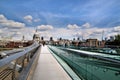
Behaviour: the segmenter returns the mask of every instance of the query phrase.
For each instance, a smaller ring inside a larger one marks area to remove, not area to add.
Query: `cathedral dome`
[[[37,29],[33,36],[33,40],[36,41],[40,42],[38,41],[40,41],[40,36],[38,32],[37,33]]]
[[[36,33],[33,35],[33,39],[38,38],[40,38],[39,34],[37,33]]]

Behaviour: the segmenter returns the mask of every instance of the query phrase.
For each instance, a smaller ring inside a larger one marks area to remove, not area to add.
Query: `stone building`
[[[37,34],[37,29],[35,33],[33,36],[33,41],[41,42],[40,41],[40,36],[38,32]]]
[[[92,47],[98,47],[98,40],[96,39],[87,39],[86,42],[87,42],[87,46]]]

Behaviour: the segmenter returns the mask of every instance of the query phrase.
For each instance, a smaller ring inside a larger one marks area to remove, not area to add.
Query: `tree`
[[[115,36],[115,40],[116,42],[120,42],[120,34],[116,35]]]
[[[114,44],[120,46],[120,34],[116,35],[115,36]]]
[[[115,46],[120,46],[120,34],[116,35],[115,34],[115,38],[114,41],[108,41],[104,44],[109,45],[115,45],[113,46],[117,45]]]

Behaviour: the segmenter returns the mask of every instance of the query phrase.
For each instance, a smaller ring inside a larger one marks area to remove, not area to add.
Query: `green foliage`
[[[120,34],[116,35],[115,36],[115,42],[120,42]]]
[[[115,35],[115,40],[113,41],[108,41],[104,44],[109,45],[120,46],[120,34],[116,34],[118,35]]]

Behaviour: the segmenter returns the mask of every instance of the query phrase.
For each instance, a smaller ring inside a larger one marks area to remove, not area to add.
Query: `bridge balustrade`
[[[71,49],[63,47],[51,46],[49,46],[49,49],[56,55],[64,60],[73,70],[82,80],[119,80],[120,78],[120,56],[118,55],[114,57],[119,57],[116,59],[117,58],[112,58],[110,57],[115,55],[110,55],[106,54],[90,52],[84,51],[86,52],[79,50]],[[96,55],[93,55],[94,54]]]
[[[28,79],[31,72],[31,68],[33,68],[33,67],[36,62],[38,58],[38,54],[39,55],[36,51],[37,51],[40,45],[39,44],[35,42],[35,43],[32,44],[32,45],[21,50],[14,51],[14,50],[6,52],[3,52],[7,54],[1,59],[0,60],[0,80],[26,80]]]

